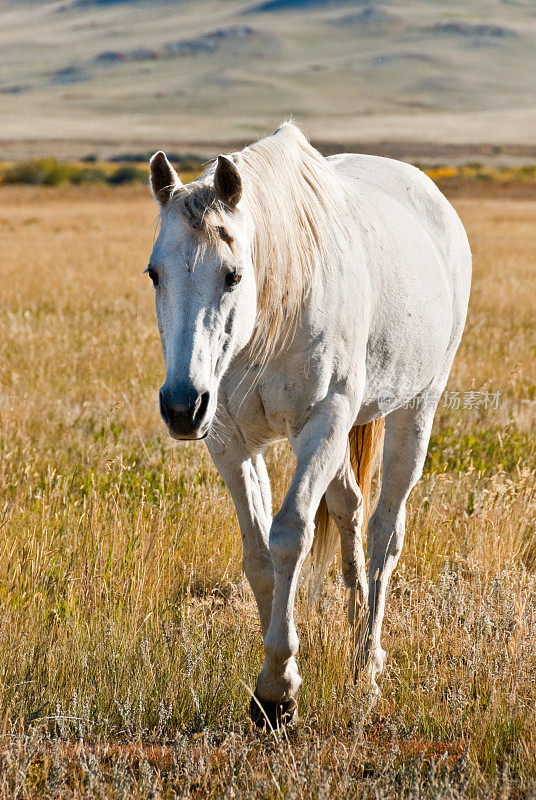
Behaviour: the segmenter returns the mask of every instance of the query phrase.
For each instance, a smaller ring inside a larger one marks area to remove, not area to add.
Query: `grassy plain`
[[[437,417],[424,477],[410,499],[405,550],[392,587],[383,640],[389,655],[380,700],[373,704],[365,686],[351,682],[351,641],[345,620],[340,575],[334,567],[318,606],[299,601],[300,663],[304,684],[300,702],[300,725],[279,736],[252,732],[247,717],[248,693],[262,661],[261,639],[252,596],[241,570],[240,538],[231,501],[202,445],[172,443],[159,420],[156,392],[164,376],[150,284],[143,274],[156,226],[156,208],[142,187],[1,188],[2,301],[0,317],[0,797],[391,797],[536,796],[536,498],[534,429],[536,413],[535,200],[495,199],[492,183],[476,200],[457,190],[455,204],[468,230],[474,253],[474,285],[466,333]],[[277,505],[293,468],[288,449],[281,443],[268,455]]]

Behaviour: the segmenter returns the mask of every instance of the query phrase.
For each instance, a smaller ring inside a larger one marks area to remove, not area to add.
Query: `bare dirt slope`
[[[257,2],[238,0],[170,0],[166,2],[125,0],[60,0],[56,2],[0,0],[0,157],[21,157],[32,150],[74,154],[96,149],[103,156],[122,147],[151,147],[156,143],[212,151],[215,146],[233,145],[274,129],[285,115],[293,114],[317,141],[340,143],[398,141],[432,143],[522,145],[521,154],[529,158],[536,140],[536,12],[532,0],[414,0],[350,0],[272,0]]]

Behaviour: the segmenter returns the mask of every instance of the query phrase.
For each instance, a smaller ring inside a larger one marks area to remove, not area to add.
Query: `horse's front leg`
[[[270,484],[264,460],[261,454],[254,455],[247,451],[240,436],[230,430],[228,425],[225,431],[212,436],[206,441],[209,451],[218,470],[231,494],[237,514],[242,539],[244,571],[252,589],[257,603],[263,637],[266,635],[271,617],[273,590],[273,568],[268,545],[270,527],[272,519],[271,496]]]
[[[274,570],[274,591],[270,625],[264,641],[265,658],[262,670],[258,677],[255,694],[250,706],[251,715],[256,724],[263,725],[267,717],[273,726],[292,720],[296,707],[296,698],[301,682],[296,663],[299,641],[294,622],[294,606],[301,568],[313,542],[315,514],[321,499],[345,457],[348,432],[351,426],[348,404],[341,398],[325,404],[306,424],[296,438],[291,440],[297,463],[295,474],[281,508],[273,520],[269,538],[269,548]]]

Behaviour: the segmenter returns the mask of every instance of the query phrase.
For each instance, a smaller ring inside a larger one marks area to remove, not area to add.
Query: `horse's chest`
[[[294,429],[299,411],[296,407],[297,389],[297,381],[290,381],[282,383],[273,381],[259,385],[259,391],[267,423],[273,433],[278,436],[287,436],[290,430]]]
[[[257,393],[266,423],[274,438],[287,437],[291,436],[301,429],[313,407],[326,396],[333,376],[333,349],[326,344],[324,335],[310,335],[302,341],[295,340],[295,347],[266,369],[257,384]]]
[[[296,380],[264,380],[251,389],[241,386],[242,392],[230,392],[225,405],[252,451],[262,449],[265,445],[278,439],[287,437],[297,426],[307,407],[307,402],[304,403],[305,393],[300,391]]]

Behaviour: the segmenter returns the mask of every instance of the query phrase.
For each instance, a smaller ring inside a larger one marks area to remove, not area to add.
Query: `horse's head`
[[[147,271],[155,287],[157,317],[166,369],[166,380],[160,391],[160,411],[171,435],[178,439],[198,439],[206,437],[215,414],[220,381],[233,356],[249,342],[253,332],[256,314],[256,287],[245,215],[241,209],[242,183],[239,171],[231,159],[220,156],[215,166],[199,181],[184,187],[164,153],[158,152],[151,160],[151,189],[161,208],[160,232],[154,246]]]

